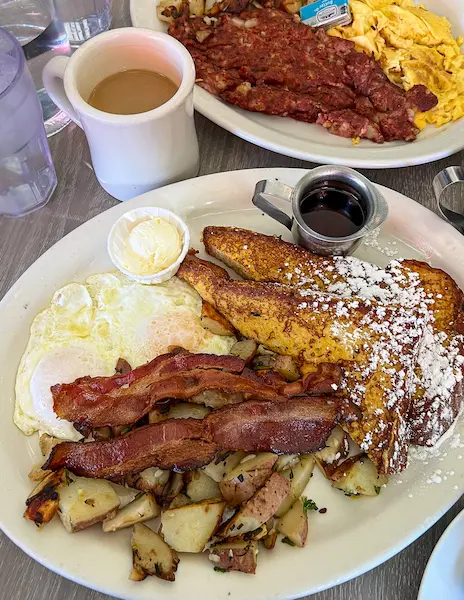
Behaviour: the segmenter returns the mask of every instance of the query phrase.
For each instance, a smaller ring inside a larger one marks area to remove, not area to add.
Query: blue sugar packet
[[[300,9],[300,15],[302,22],[306,25],[313,27],[318,27],[322,26],[328,28],[350,24],[352,20],[348,0],[310,0],[309,4],[307,4]]]

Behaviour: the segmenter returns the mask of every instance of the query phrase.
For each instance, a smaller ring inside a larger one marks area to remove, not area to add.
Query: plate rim
[[[454,528],[460,526],[464,520],[464,507],[448,525],[443,532],[430,555],[423,573],[418,593],[417,600],[426,600],[426,592],[425,587],[433,567],[434,560],[442,549],[446,544],[449,537],[454,532]]]
[[[344,147],[332,147],[328,138],[327,151],[320,150],[326,146],[319,142],[315,144],[318,150],[296,149],[294,138],[279,131],[271,132],[266,126],[247,117],[247,112],[227,104],[195,85],[194,94],[194,107],[198,112],[223,129],[242,139],[262,148],[296,159],[323,164],[332,164],[348,166],[355,168],[386,169],[410,167],[434,162],[448,157],[464,149],[464,117],[455,122],[448,124],[448,128],[435,137],[409,143],[386,143],[381,146],[374,144],[374,148],[378,148],[380,156],[359,158],[359,147],[350,146]],[[143,16],[149,10],[155,13],[157,0],[130,0],[130,15],[133,26],[138,27],[151,28]],[[407,150],[418,147],[418,153],[412,154]],[[365,153],[370,154],[367,147]],[[308,140],[308,145],[312,142]]]
[[[121,211],[123,206],[125,211],[133,208],[137,203],[157,194],[161,190],[165,191],[181,186],[188,186],[192,181],[197,182],[201,180],[200,186],[214,179],[219,180],[237,177],[256,181],[263,178],[277,177],[283,179],[305,173],[309,169],[275,168],[258,168],[225,172],[207,175],[193,180],[188,180],[146,193],[131,200],[129,204],[121,203],[108,209],[84,223],[63,237],[36,260],[18,279],[8,291],[0,303],[0,312],[3,304],[9,301],[27,278],[29,272],[35,265],[36,269],[49,253],[56,252],[57,248],[67,238],[68,243],[74,236],[79,236],[79,230],[87,226],[91,229],[90,222],[96,224],[103,215],[112,211],[116,214]],[[430,518],[420,524],[398,543],[392,544],[388,551],[376,552],[375,557],[365,561],[360,567],[356,567],[344,573],[342,577],[333,578],[322,586],[294,594],[286,594],[284,598],[297,598],[306,593],[313,593],[327,589],[363,574],[381,564],[408,546],[425,532],[459,500],[460,494],[449,495],[438,511]],[[61,567],[37,555],[26,539],[23,543],[23,538],[19,537],[2,521],[0,527],[11,540],[23,551],[45,567],[62,576],[86,587],[105,593],[115,594],[114,590],[109,591],[107,587],[86,580],[69,572],[69,567]],[[389,190],[394,194],[398,195],[407,200],[410,206],[421,213],[428,214],[434,225],[438,225],[444,231],[464,245],[464,239],[453,228],[424,206],[394,190]],[[130,600],[136,596],[116,592],[117,597]],[[382,189],[390,189],[378,186]]]

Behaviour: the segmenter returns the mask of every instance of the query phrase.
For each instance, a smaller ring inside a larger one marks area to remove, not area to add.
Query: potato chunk
[[[300,455],[296,454],[287,454],[285,455],[280,455],[277,460],[274,466],[274,471],[280,472],[293,467],[300,463]]]
[[[300,497],[294,503],[290,509],[279,521],[277,525],[277,530],[286,537],[294,544],[299,547],[303,547],[306,543],[308,532],[308,520],[303,501]]]
[[[333,487],[342,491],[348,496],[355,496],[360,495],[375,496],[379,494],[382,486],[388,482],[387,477],[378,474],[377,470],[373,463],[368,459],[366,454],[362,453],[346,460],[337,467],[331,476]]]
[[[314,454],[318,466],[325,476],[330,479],[331,474],[339,462],[347,456],[349,451],[349,441],[347,435],[340,426],[336,426],[329,437],[324,448]]]
[[[102,525],[104,533],[113,532],[133,525],[136,523],[141,523],[156,517],[160,514],[161,510],[154,498],[150,493],[140,493],[137,498],[123,508],[119,510],[115,516],[104,521]]]
[[[246,453],[241,451],[235,452],[228,452],[218,455],[215,460],[203,468],[204,472],[216,482],[220,482],[231,470],[235,468],[246,455]]]
[[[247,365],[251,363],[257,352],[258,344],[253,340],[243,340],[236,343],[231,347],[230,354],[238,357],[245,361]]]
[[[161,536],[145,525],[138,523],[134,525],[131,541],[133,556],[133,569],[129,579],[136,581],[144,580],[147,575],[152,575],[168,581],[174,581],[179,560],[177,555],[162,538]]]
[[[59,504],[59,496],[58,492],[61,487],[66,481],[67,474],[65,470],[58,471],[49,473],[34,489],[26,500],[26,509],[24,516],[26,519],[34,522],[38,526],[48,523],[54,516],[58,510]]]
[[[245,502],[250,499],[257,490],[263,485],[270,475],[273,467],[277,459],[277,455],[270,453],[260,453],[255,456],[251,455],[247,456],[231,471],[226,476],[219,484],[220,491],[229,506],[236,506]]]
[[[187,495],[191,500],[193,502],[198,502],[209,499],[221,497],[220,489],[217,482],[210,477],[202,470],[198,470],[185,474],[188,481],[186,488]]]
[[[190,418],[195,419],[202,419],[211,412],[209,408],[200,404],[191,403],[185,402],[181,402],[176,404],[170,408],[166,418],[182,419],[186,419]]]
[[[221,521],[225,506],[225,501],[207,500],[200,503],[192,504],[164,511],[161,516],[162,533],[167,544],[175,550],[179,552],[183,552],[198,553],[203,551],[207,542],[215,532]]]
[[[251,541],[230,541],[215,546],[211,548],[209,558],[214,564],[216,568],[223,569],[229,571],[233,570],[251,574],[255,573],[257,563],[258,543]]]
[[[164,489],[168,482],[170,477],[170,471],[158,469],[157,467],[150,467],[137,474],[129,476],[126,479],[128,485],[132,486],[142,491],[151,491],[157,498],[162,496]]]
[[[177,18],[181,15],[183,0],[161,0],[157,6],[157,15],[159,20],[163,22],[171,23]]]
[[[258,354],[253,361],[253,368],[258,371],[271,369],[275,371],[288,381],[297,381],[300,377],[300,372],[295,362],[292,357],[288,356],[267,353],[265,354]]]
[[[113,515],[120,505],[120,501],[118,496],[110,484],[107,480],[90,479],[79,477],[75,477],[71,483],[60,488],[59,499],[59,514],[62,522],[66,530],[71,533],[79,531],[104,520],[105,518]]]
[[[203,299],[202,303],[201,322],[202,326],[213,334],[223,336],[235,336],[235,330],[231,323],[224,317],[210,304]],[[190,0],[190,10],[192,11],[193,4],[201,4],[203,0]],[[203,12],[199,13],[203,15]]]
[[[299,463],[291,468],[281,472],[282,475],[290,481],[290,488],[289,493],[276,512],[276,516],[281,517],[288,511],[293,504],[302,494],[308,483],[314,468],[315,461],[313,455],[301,455]]]
[[[291,486],[290,481],[277,472],[273,472],[267,481],[254,495],[251,499],[247,501],[231,520],[228,521],[219,533],[221,538],[240,536],[256,530],[266,523],[275,513],[290,492]]]

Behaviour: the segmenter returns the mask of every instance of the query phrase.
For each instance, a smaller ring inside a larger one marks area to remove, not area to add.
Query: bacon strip
[[[282,403],[251,401],[214,411],[205,418],[205,434],[224,450],[240,450],[252,452],[312,453],[321,449],[340,417],[340,402],[336,399],[298,397]]]
[[[176,356],[164,355],[126,375],[107,378],[85,378],[73,383],[53,386],[54,410],[59,417],[74,422],[79,429],[83,427],[92,428],[133,424],[144,416],[156,403],[166,399],[190,399],[209,390],[216,390],[228,394],[241,394],[245,400],[253,399],[278,402],[299,394],[333,392],[332,385],[340,385],[341,369],[335,365],[321,365],[318,371],[296,382],[288,384],[281,380],[264,380],[249,369],[244,368],[244,361],[235,357],[205,355],[181,354]],[[237,396],[230,396],[230,403],[237,403]]]
[[[64,466],[77,475],[94,478],[118,479],[128,474],[138,472],[152,466],[156,466],[163,469],[186,470],[198,468],[212,461],[217,450],[215,443],[202,439],[203,431],[203,422],[191,419],[172,419],[139,428],[126,435],[103,442],[64,442],[54,447],[44,469],[56,470]]]
[[[214,411],[203,420],[183,419],[172,419],[139,428],[121,437],[102,442],[66,442],[55,446],[43,468],[53,470],[65,467],[78,475],[90,477],[115,479],[154,466],[165,469],[186,470],[202,466],[210,462],[218,450],[268,451],[290,453],[308,453],[316,451],[323,447],[331,431],[340,418],[340,401],[336,399],[330,400],[319,397],[299,397],[282,402],[271,402],[249,401]]]
[[[242,359],[232,356],[220,356],[205,354],[191,354],[182,350],[177,352],[159,356],[152,361],[124,375],[116,375],[109,377],[81,378],[70,384],[58,384],[51,387],[55,413],[60,417],[81,426],[97,427],[109,425],[124,425],[133,423],[143,416],[157,400],[175,396],[168,395],[174,388],[174,381],[164,394],[160,386],[154,391],[153,400],[150,404],[150,393],[153,384],[171,380],[174,376],[178,378],[182,374],[196,369],[205,373],[219,369],[221,373],[241,373],[245,365]],[[126,415],[111,414],[119,404],[121,408],[127,407]],[[180,391],[180,398],[185,398]]]

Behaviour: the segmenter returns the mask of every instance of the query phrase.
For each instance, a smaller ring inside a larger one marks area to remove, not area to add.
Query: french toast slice
[[[410,403],[410,385],[417,346],[423,334],[423,327],[413,310],[387,307],[370,300],[366,301],[356,298],[340,298],[314,290],[298,290],[281,284],[231,279],[224,269],[189,254],[181,265],[177,275],[194,287],[201,297],[215,307],[243,335],[260,343],[280,354],[289,355],[298,361],[303,371],[309,372],[317,363],[326,362],[343,365],[345,373],[342,393],[360,407],[363,417],[361,421],[344,425],[350,434],[377,466],[380,472],[387,474],[398,472],[407,464],[407,428],[406,419]]]
[[[413,260],[393,261],[384,269],[352,257],[325,257],[314,254],[297,245],[285,241],[276,236],[270,236],[243,229],[228,227],[210,226],[203,229],[203,242],[207,253],[220,260],[244,278],[256,281],[270,281],[298,287],[314,289],[343,296],[355,295],[395,305],[426,302],[434,318],[434,330],[439,331],[456,331],[464,333],[463,318],[463,293],[452,278],[448,274],[421,261]]]
[[[355,295],[393,305],[408,307],[422,307],[423,317],[430,322],[427,338],[419,350],[417,367],[415,373],[409,425],[411,443],[422,445],[434,445],[454,421],[461,407],[463,390],[461,384],[463,369],[460,359],[464,329],[463,293],[452,278],[448,274],[421,261],[413,260],[393,261],[384,269],[352,257],[340,257],[328,258],[313,254],[298,246],[284,241],[279,238],[232,227],[206,227],[202,235],[206,250],[212,256],[219,259],[246,279],[284,283],[298,289],[316,289],[345,297]]]

